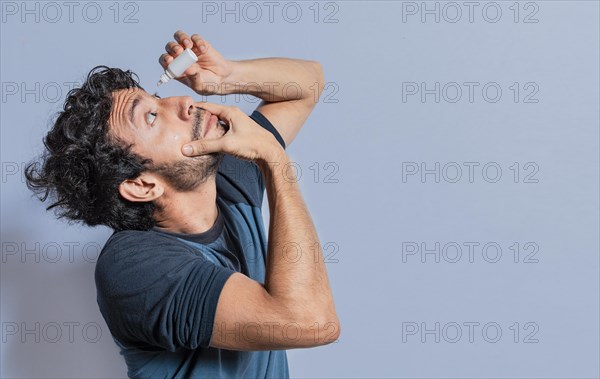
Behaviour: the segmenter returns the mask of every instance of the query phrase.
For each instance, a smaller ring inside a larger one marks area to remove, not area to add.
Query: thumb
[[[184,145],[181,150],[182,154],[186,156],[196,156],[208,154],[216,152],[221,152],[223,148],[223,142],[221,141],[222,137],[218,139],[204,140],[206,139],[192,141]]]

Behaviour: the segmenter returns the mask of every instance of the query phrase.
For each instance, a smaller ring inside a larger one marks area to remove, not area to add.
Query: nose
[[[195,108],[193,104],[193,100],[191,97],[187,96],[184,96],[180,97],[179,102],[180,118],[184,120],[188,120],[192,118],[194,115],[194,110]]]

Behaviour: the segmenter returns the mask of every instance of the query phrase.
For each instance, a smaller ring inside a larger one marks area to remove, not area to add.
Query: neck
[[[213,176],[194,190],[189,192],[182,192],[166,191],[161,198],[161,205],[163,209],[155,215],[156,223],[156,227],[162,230],[175,233],[196,234],[206,232],[216,223],[218,212],[216,201],[216,186],[215,177]]]

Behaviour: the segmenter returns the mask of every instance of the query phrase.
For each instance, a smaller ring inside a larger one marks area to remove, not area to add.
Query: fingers
[[[218,152],[224,151],[224,145],[223,136],[222,138],[207,140],[205,139],[192,141],[183,146],[181,150],[182,154],[188,156],[195,156],[208,154]]]
[[[205,102],[199,102],[199,106],[204,109],[208,110],[210,113],[215,115],[219,117],[220,118],[226,114],[228,106]]]
[[[235,117],[236,114],[242,112],[238,109],[240,108],[223,105],[212,103],[204,102],[200,102],[199,105],[202,108],[208,110],[212,114],[216,115],[220,119],[227,121],[231,124],[231,120]]]
[[[181,51],[186,48],[192,48],[197,55],[203,54],[209,49],[210,45],[201,36],[197,34],[193,34],[191,38],[184,32],[180,30],[174,33],[175,42],[168,43],[165,50],[173,55],[177,55],[181,52],[179,48],[181,47]],[[170,49],[174,49],[174,51],[170,51]]]
[[[165,46],[165,48],[166,52],[174,56],[179,55],[185,49],[180,44],[174,41],[169,41]]]
[[[168,42],[165,46],[165,50],[168,54],[163,54],[160,59],[160,63],[166,62],[167,64],[170,63],[169,56],[173,59],[182,53],[184,49],[193,47],[193,45],[189,37],[185,33],[181,31],[177,31],[174,35],[176,41],[172,41]]]
[[[192,35],[191,39],[193,43],[198,49],[201,54],[205,54],[209,47],[209,46],[208,42],[203,39],[202,38],[202,37],[197,34],[193,34],[195,35]]]
[[[178,56],[187,48],[192,48],[193,52],[198,56],[207,52],[210,46],[208,42],[199,35],[195,34],[190,38],[185,32],[178,30],[174,35],[175,41],[168,42],[165,46],[166,53],[161,55],[159,58],[159,63],[165,68]]]
[[[178,56],[182,53],[184,49],[177,42],[171,41],[165,45],[165,49],[167,53],[162,54],[159,58],[159,63],[165,68]]]
[[[166,53],[163,53],[159,58],[159,60],[158,60],[162,67],[166,69],[168,65],[172,62],[174,58],[170,55]]]
[[[192,46],[192,42],[189,37],[186,33],[180,30],[179,30],[174,33],[174,37],[177,42],[178,43],[185,48],[191,48]]]
[[[188,156],[195,156],[213,153],[216,152],[228,152],[231,147],[229,144],[232,141],[231,138],[232,133],[215,139],[203,139],[192,141],[184,145],[181,150],[182,154]],[[239,109],[240,108],[205,102],[198,102],[197,105],[198,106],[217,116],[219,119],[224,120],[229,124],[230,130],[233,129],[233,119],[237,114],[243,112]]]

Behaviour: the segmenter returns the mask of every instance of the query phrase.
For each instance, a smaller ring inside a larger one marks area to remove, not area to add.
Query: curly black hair
[[[81,87],[70,90],[66,98],[63,111],[59,112],[53,126],[44,139],[45,151],[39,160],[35,160],[28,164],[25,170],[26,184],[44,202],[49,196],[53,201],[46,210],[54,209],[56,217],[84,223],[90,226],[105,225],[117,231],[126,230],[148,230],[155,225],[153,215],[158,206],[155,202],[131,202],[121,196],[118,190],[120,183],[127,179],[134,179],[149,168],[151,161],[133,153],[130,146],[109,133],[108,122],[113,103],[112,92],[123,89],[140,88],[139,79],[133,72],[105,66],[97,66],[92,69]]]

